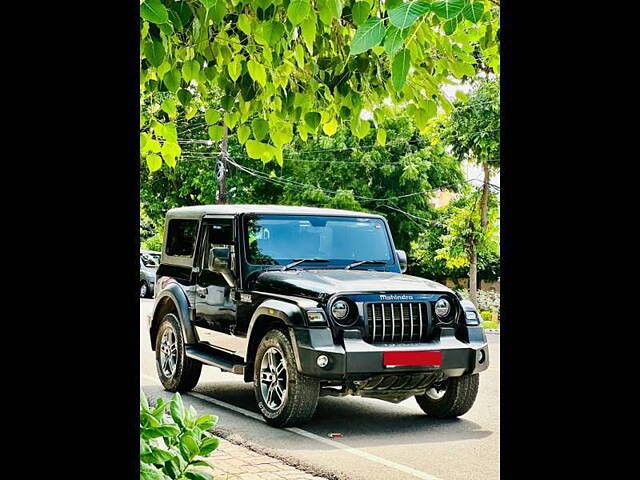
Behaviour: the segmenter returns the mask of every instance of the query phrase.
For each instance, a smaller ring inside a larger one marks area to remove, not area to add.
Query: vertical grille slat
[[[365,341],[372,342],[424,342],[429,334],[430,315],[424,316],[423,309],[428,308],[427,304],[420,302],[376,302],[366,304],[366,314],[369,327]]]

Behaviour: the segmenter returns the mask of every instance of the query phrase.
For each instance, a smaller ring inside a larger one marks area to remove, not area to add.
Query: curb
[[[500,330],[498,329],[485,329],[485,333],[492,334],[500,335]]]

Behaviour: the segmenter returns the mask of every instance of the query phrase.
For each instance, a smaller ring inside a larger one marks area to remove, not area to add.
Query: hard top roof
[[[268,214],[309,215],[329,216],[333,215],[375,218],[384,218],[380,215],[346,210],[324,208],[293,206],[271,205],[230,204],[232,205],[207,205],[182,207],[171,209],[167,212],[167,217],[176,218],[197,218],[203,215],[234,215],[246,213]]]

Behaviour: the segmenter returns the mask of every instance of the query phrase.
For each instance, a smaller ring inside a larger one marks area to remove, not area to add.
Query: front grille
[[[380,342],[418,342],[425,341],[430,334],[431,326],[431,317],[428,304],[415,302],[404,302],[400,303],[366,303],[367,333],[365,340],[371,343]]]

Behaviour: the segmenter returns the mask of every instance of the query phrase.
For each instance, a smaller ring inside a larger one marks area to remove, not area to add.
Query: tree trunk
[[[471,302],[478,308],[477,293],[477,254],[476,249],[474,244],[471,244],[469,251],[470,264],[469,269],[469,294]]]
[[[481,228],[485,229],[488,224],[488,205],[489,193],[490,171],[489,165],[486,161],[484,164],[483,162],[484,176],[483,189],[482,193],[481,208]]]

